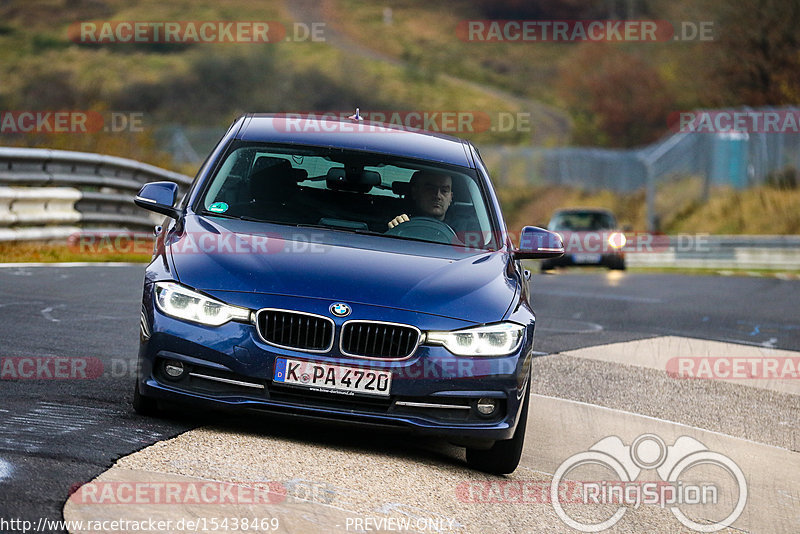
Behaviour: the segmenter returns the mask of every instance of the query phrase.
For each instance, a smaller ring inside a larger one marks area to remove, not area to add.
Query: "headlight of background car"
[[[626,236],[622,233],[618,232],[614,232],[608,237],[607,241],[610,246],[615,249],[620,249],[625,246],[627,241]]]
[[[167,282],[157,282],[155,285],[156,303],[159,309],[164,313],[170,316],[211,326],[219,326],[233,319],[248,320],[250,315],[250,310],[243,308],[229,305],[201,294],[175,283]]]
[[[522,340],[525,327],[518,324],[508,322],[448,332],[438,331],[427,332],[426,343],[441,345],[454,354],[462,356],[500,356],[510,354],[518,349]]]

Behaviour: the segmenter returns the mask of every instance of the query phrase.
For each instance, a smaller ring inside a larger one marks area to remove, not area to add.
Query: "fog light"
[[[179,361],[172,360],[168,361],[164,364],[164,370],[168,377],[175,379],[179,379],[184,374],[185,370],[183,363]]]
[[[479,413],[483,415],[491,415],[497,409],[497,403],[494,399],[482,398],[478,400],[476,407]]]

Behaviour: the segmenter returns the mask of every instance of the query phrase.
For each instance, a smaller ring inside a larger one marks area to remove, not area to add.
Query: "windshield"
[[[616,222],[613,216],[608,213],[591,211],[583,212],[565,212],[556,214],[551,221],[548,228],[555,231],[587,231],[608,230],[616,228]]]
[[[198,211],[203,215],[254,220],[287,225],[320,227],[398,239],[406,239],[492,250],[497,248],[497,233],[476,174],[472,169],[386,155],[321,147],[283,147],[261,144],[247,144],[229,152],[201,198]]]

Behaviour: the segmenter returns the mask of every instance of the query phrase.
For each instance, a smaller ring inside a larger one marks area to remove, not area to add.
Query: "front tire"
[[[610,270],[626,270],[626,266],[624,258],[619,258],[610,264],[609,267]]]
[[[523,448],[530,401],[530,376],[525,390],[523,403],[515,433],[511,439],[496,441],[492,447],[486,450],[471,448],[466,448],[466,456],[468,465],[477,470],[496,475],[511,474],[519,464]]]
[[[154,399],[142,395],[139,388],[139,380],[137,378],[134,390],[133,400],[132,404],[135,412],[141,415],[148,416],[154,416],[159,414],[158,402]]]

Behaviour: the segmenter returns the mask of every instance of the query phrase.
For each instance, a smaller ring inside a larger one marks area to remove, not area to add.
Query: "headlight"
[[[608,238],[607,242],[612,248],[619,249],[623,248],[626,244],[627,240],[624,234],[619,232],[613,232]]]
[[[507,322],[449,332],[433,331],[427,333],[426,342],[432,344],[442,345],[454,354],[462,356],[500,356],[510,354],[518,349],[522,340],[525,326]]]
[[[155,284],[156,303],[159,310],[168,315],[177,318],[213,326],[219,326],[231,320],[249,320],[250,310],[243,308],[229,305],[201,294],[178,284],[169,282],[159,282]]]

